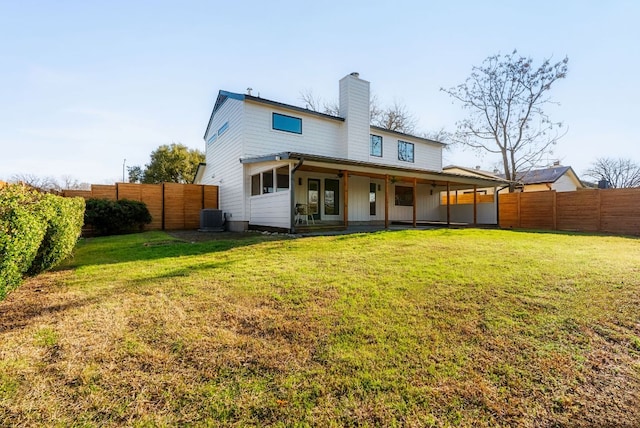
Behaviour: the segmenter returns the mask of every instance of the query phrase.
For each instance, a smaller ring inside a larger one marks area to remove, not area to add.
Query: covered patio
[[[294,233],[335,229],[347,229],[354,226],[367,226],[388,229],[394,224],[415,227],[448,227],[454,225],[498,225],[498,189],[509,184],[505,181],[461,175],[401,166],[380,164],[291,152],[284,152],[264,156],[241,159],[250,178],[252,189],[250,201],[250,227],[260,227],[286,229]]]

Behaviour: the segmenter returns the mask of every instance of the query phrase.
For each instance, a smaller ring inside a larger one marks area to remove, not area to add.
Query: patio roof
[[[327,170],[336,171],[345,170],[352,174],[374,177],[382,177],[386,175],[391,175],[402,181],[403,177],[409,179],[417,178],[421,181],[425,181],[440,185],[452,184],[456,185],[486,187],[503,186],[508,185],[509,181],[499,178],[477,177],[418,168],[413,168],[340,158],[293,152],[281,152],[259,156],[239,159],[241,163],[246,164],[291,160],[304,162],[304,169],[313,169],[313,165],[323,165]],[[338,166],[343,166],[351,168],[342,168]]]

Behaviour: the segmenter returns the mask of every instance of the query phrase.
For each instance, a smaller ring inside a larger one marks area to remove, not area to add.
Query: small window
[[[399,140],[398,143],[398,159],[402,161],[410,162],[414,162],[414,145],[415,144]]]
[[[263,194],[272,193],[274,192],[274,183],[273,170],[269,170],[262,173],[262,192]]]
[[[413,188],[404,186],[395,186],[395,206],[413,206]]]
[[[207,144],[212,144],[216,141],[217,137],[217,133],[215,133],[207,140]]]
[[[373,156],[382,157],[382,148],[383,140],[382,136],[374,135],[370,135],[370,155]]]
[[[303,119],[284,115],[276,113],[272,113],[272,129],[277,130],[298,134],[302,134],[302,120]]]
[[[228,121],[227,123],[226,121],[219,129],[217,133],[219,137],[220,136],[223,135],[227,130],[229,127]]]
[[[277,184],[276,191],[285,191],[289,189],[289,169],[287,165],[276,170],[276,176]]]
[[[251,176],[251,195],[254,196],[259,195],[261,194],[260,189],[260,174],[256,174]]]
[[[374,183],[370,183],[370,192],[369,196],[370,210],[370,215],[375,217],[376,213],[376,184]]]

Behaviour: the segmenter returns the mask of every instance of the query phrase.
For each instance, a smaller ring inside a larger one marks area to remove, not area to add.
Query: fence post
[[[601,195],[602,189],[596,189],[597,194],[596,203],[597,223],[597,231],[600,232],[602,231],[602,227],[601,220],[602,216],[601,209],[602,211],[601,199]]]
[[[162,226],[161,224],[162,230],[165,230],[165,184],[163,181],[162,186]]]
[[[521,226],[521,192],[519,192],[518,191],[516,201],[517,199],[517,211],[518,223],[517,221],[518,226],[516,227],[520,228]]]
[[[553,216],[553,230],[557,230],[557,194],[555,190],[553,190],[552,202],[553,204],[552,210]]]

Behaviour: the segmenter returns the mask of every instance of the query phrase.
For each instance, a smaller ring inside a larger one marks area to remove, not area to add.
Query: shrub
[[[19,285],[22,279],[34,260],[46,231],[46,224],[42,220],[42,213],[38,203],[41,198],[40,194],[21,185],[10,185],[0,189],[0,300],[4,299],[7,294]]]
[[[123,200],[114,201],[103,199],[88,199],[86,202],[86,208],[84,220],[85,224],[93,227],[96,234],[101,235],[111,235],[141,230],[145,224],[149,224],[153,220],[145,204],[141,202],[123,199]]]
[[[39,202],[47,220],[46,231],[35,258],[28,272],[30,274],[35,274],[49,269],[55,266],[70,255],[80,235],[84,219],[85,202],[83,198],[64,198],[48,194]]]
[[[0,300],[4,299],[6,295],[20,284],[25,274],[34,275],[55,266],[70,254],[79,236],[82,225],[84,203],[81,198],[68,199],[48,194],[42,194],[21,185],[8,185],[0,189]]]

